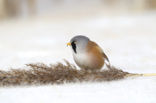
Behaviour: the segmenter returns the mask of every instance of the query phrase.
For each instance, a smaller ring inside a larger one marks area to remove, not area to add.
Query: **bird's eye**
[[[71,44],[72,45],[72,49],[73,49],[75,53],[77,53],[76,48],[76,44],[74,40]]]

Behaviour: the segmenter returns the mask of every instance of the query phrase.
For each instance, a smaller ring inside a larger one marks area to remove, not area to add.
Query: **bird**
[[[82,70],[93,71],[97,71],[101,70],[101,69],[105,63],[108,68],[111,68],[110,62],[108,58],[99,45],[95,43],[96,42],[90,40],[88,37],[81,35],[76,35],[78,36],[74,36],[70,41],[70,42],[67,43],[67,46],[70,46],[72,51],[73,57],[75,62]]]

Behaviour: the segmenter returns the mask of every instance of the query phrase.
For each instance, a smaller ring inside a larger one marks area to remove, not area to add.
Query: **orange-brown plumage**
[[[91,68],[95,70],[95,69],[98,70],[96,69],[101,69],[104,64],[104,60],[103,53],[102,49],[98,46],[95,42],[89,41],[87,46],[87,50],[89,57],[90,55],[91,65],[90,63]]]

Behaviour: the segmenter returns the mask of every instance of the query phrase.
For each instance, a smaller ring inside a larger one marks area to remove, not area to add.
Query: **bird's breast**
[[[74,59],[77,65],[81,67],[82,66],[89,65],[90,63],[90,59],[88,55],[84,53],[79,53],[81,54],[76,53],[78,54],[73,54]]]

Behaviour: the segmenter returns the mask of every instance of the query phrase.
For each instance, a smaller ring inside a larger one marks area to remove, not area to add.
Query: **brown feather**
[[[97,67],[97,69],[103,68],[102,67],[105,63],[105,61],[106,59],[109,64],[106,64],[107,67],[110,68],[110,65],[109,60],[105,53],[103,51],[95,42],[91,41],[89,41],[87,47],[88,45],[88,50],[87,51],[91,54],[93,55],[94,60],[93,61],[93,65],[94,63]]]
[[[91,61],[91,65],[93,68],[91,69],[101,69],[104,64],[103,51],[102,50],[95,42],[89,41],[87,47],[87,51],[91,57],[90,59]]]

